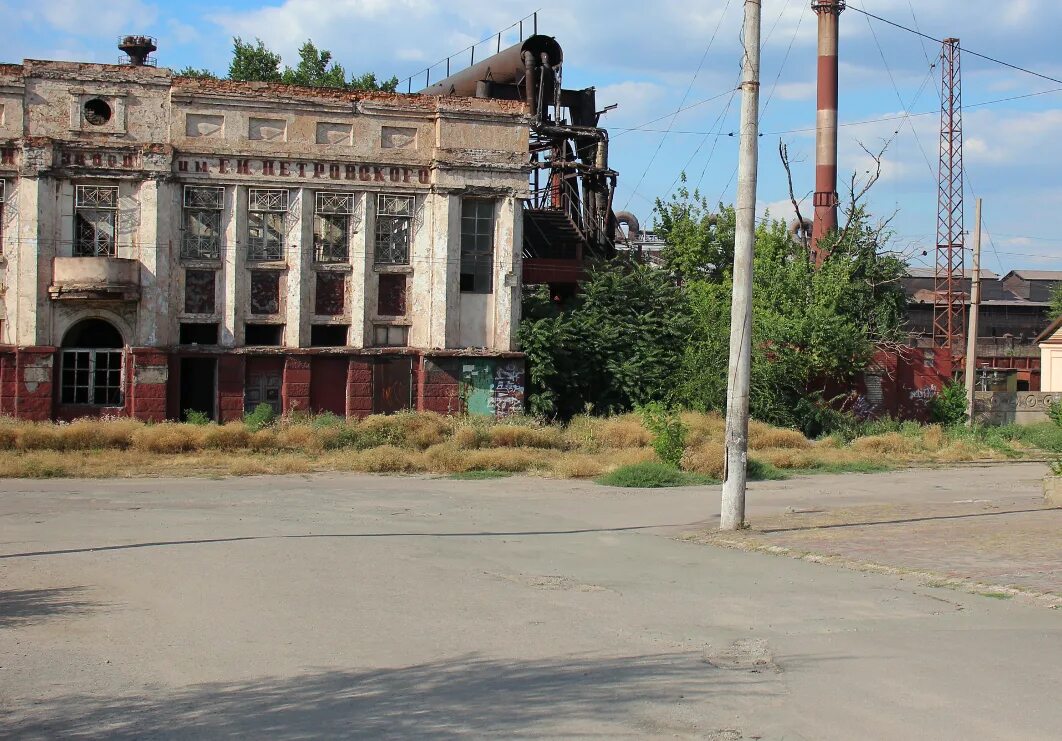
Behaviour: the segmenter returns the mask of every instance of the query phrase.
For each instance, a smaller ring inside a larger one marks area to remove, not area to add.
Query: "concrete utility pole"
[[[967,425],[971,427],[974,425],[974,414],[976,383],[976,367],[979,309],[981,298],[981,284],[980,261],[982,230],[982,199],[977,197],[975,208],[975,223],[971,296],[970,312],[965,367],[968,418]]]
[[[846,9],[846,0],[813,0],[811,5],[818,18],[817,126],[816,133],[816,183],[814,197],[814,215],[811,248],[816,265],[821,265],[827,256],[819,242],[838,228],[837,158],[838,154],[838,84],[839,23],[841,13]]]
[[[757,193],[761,7],[761,0],[746,0],[743,38],[742,95],[736,211],[736,225],[725,441],[726,445],[725,480],[723,487],[720,526],[724,531],[744,528],[747,461],[751,356],[753,255],[755,243],[755,217]]]

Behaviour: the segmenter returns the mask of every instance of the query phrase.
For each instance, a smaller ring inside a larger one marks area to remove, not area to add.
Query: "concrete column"
[[[519,294],[522,247],[522,203],[513,197],[505,197],[496,204],[494,291],[493,349],[503,351],[514,350],[516,345],[515,330],[520,320],[520,299]]]
[[[43,345],[51,343],[51,305],[47,290],[52,278],[52,264],[60,237],[60,200],[67,195],[72,199],[73,189],[64,187],[57,196],[54,179],[48,178],[36,178],[22,177],[6,208],[15,208],[19,216],[14,236],[18,247],[11,252],[4,251],[8,261],[6,282],[8,290],[5,298],[12,321],[13,332],[7,329],[10,343],[21,345]],[[69,210],[68,222],[72,220],[72,202]]]
[[[289,226],[286,239],[286,260],[288,268],[286,273],[284,310],[285,322],[285,347],[297,347],[309,346],[309,319],[311,311],[313,268],[313,221],[314,193],[309,187],[289,191]]]
[[[439,197],[429,194],[417,197],[417,207],[422,215],[420,219],[415,219],[411,257],[412,274],[407,276],[407,314],[411,321],[409,340],[411,346],[427,348],[441,347],[438,316],[445,316],[445,308],[435,305],[436,285],[439,279],[441,259],[437,253],[437,241],[433,226],[433,220]]]
[[[136,320],[135,337],[130,339],[130,344],[148,346],[176,344],[178,327],[177,314],[180,308],[178,302],[180,235],[178,229],[180,210],[179,185],[154,180],[141,182],[139,189],[140,227],[135,237],[132,257],[140,258],[141,295],[147,299],[140,302]]]
[[[242,342],[243,334],[242,321],[247,312],[240,310],[241,300],[245,302],[246,294],[243,284],[247,278],[244,265],[247,243],[246,213],[248,193],[245,186],[231,186],[226,188],[223,222],[222,269],[219,277],[222,286],[219,311],[221,318],[221,324],[219,341],[221,345],[230,347]]]
[[[350,245],[350,258],[352,269],[350,290],[351,300],[350,312],[351,326],[349,342],[356,347],[368,347],[372,341],[370,319],[375,307],[375,274],[373,269],[375,214],[376,200],[374,192],[358,193],[360,201],[362,218],[357,232],[353,233]]]

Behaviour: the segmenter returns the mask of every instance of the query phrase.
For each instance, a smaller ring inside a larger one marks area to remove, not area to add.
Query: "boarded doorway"
[[[188,411],[198,412],[207,415],[210,420],[217,420],[216,405],[217,394],[216,390],[217,360],[211,357],[187,357],[180,360],[180,398],[179,415],[181,420],[186,420]]]
[[[341,417],[346,415],[347,374],[349,363],[347,357],[315,357],[311,363],[310,402],[311,411],[315,413],[330,412]]]
[[[412,357],[407,357],[379,358],[373,366],[373,412],[381,414],[394,413],[412,408]]]
[[[462,392],[465,402],[465,410],[466,414],[493,416],[495,412],[494,407],[494,362],[487,359],[474,359],[463,363],[461,376]]]

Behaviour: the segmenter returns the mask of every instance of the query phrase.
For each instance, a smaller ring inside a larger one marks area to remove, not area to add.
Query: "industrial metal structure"
[[[817,132],[816,137],[816,183],[814,197],[814,214],[811,247],[815,264],[820,265],[826,256],[819,243],[838,226],[837,160],[838,144],[838,73],[839,23],[840,15],[846,8],[846,0],[812,0],[812,8],[818,16]]]
[[[960,53],[959,39],[948,38],[943,41],[942,60],[942,71],[937,238],[934,298],[933,342],[936,347],[949,350],[953,359],[963,354],[962,338],[965,334],[966,298],[963,289],[964,269],[963,150]]]
[[[585,276],[585,260],[592,258],[609,258],[615,254],[616,220],[611,208],[618,174],[609,167],[607,131],[598,125],[601,112],[596,110],[596,89],[571,90],[563,87],[563,50],[554,38],[537,33],[520,42],[418,91],[422,94],[525,101],[530,111],[529,153],[531,172],[531,195],[524,213],[523,248],[523,281],[530,284],[551,284],[560,294],[574,289],[576,282]]]

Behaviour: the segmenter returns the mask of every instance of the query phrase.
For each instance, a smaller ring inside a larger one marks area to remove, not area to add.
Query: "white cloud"
[[[123,33],[145,33],[154,23],[159,14],[156,5],[143,3],[138,0],[109,0],[103,3],[86,0],[53,0],[35,5],[42,18],[54,28],[76,35],[115,35]]]

